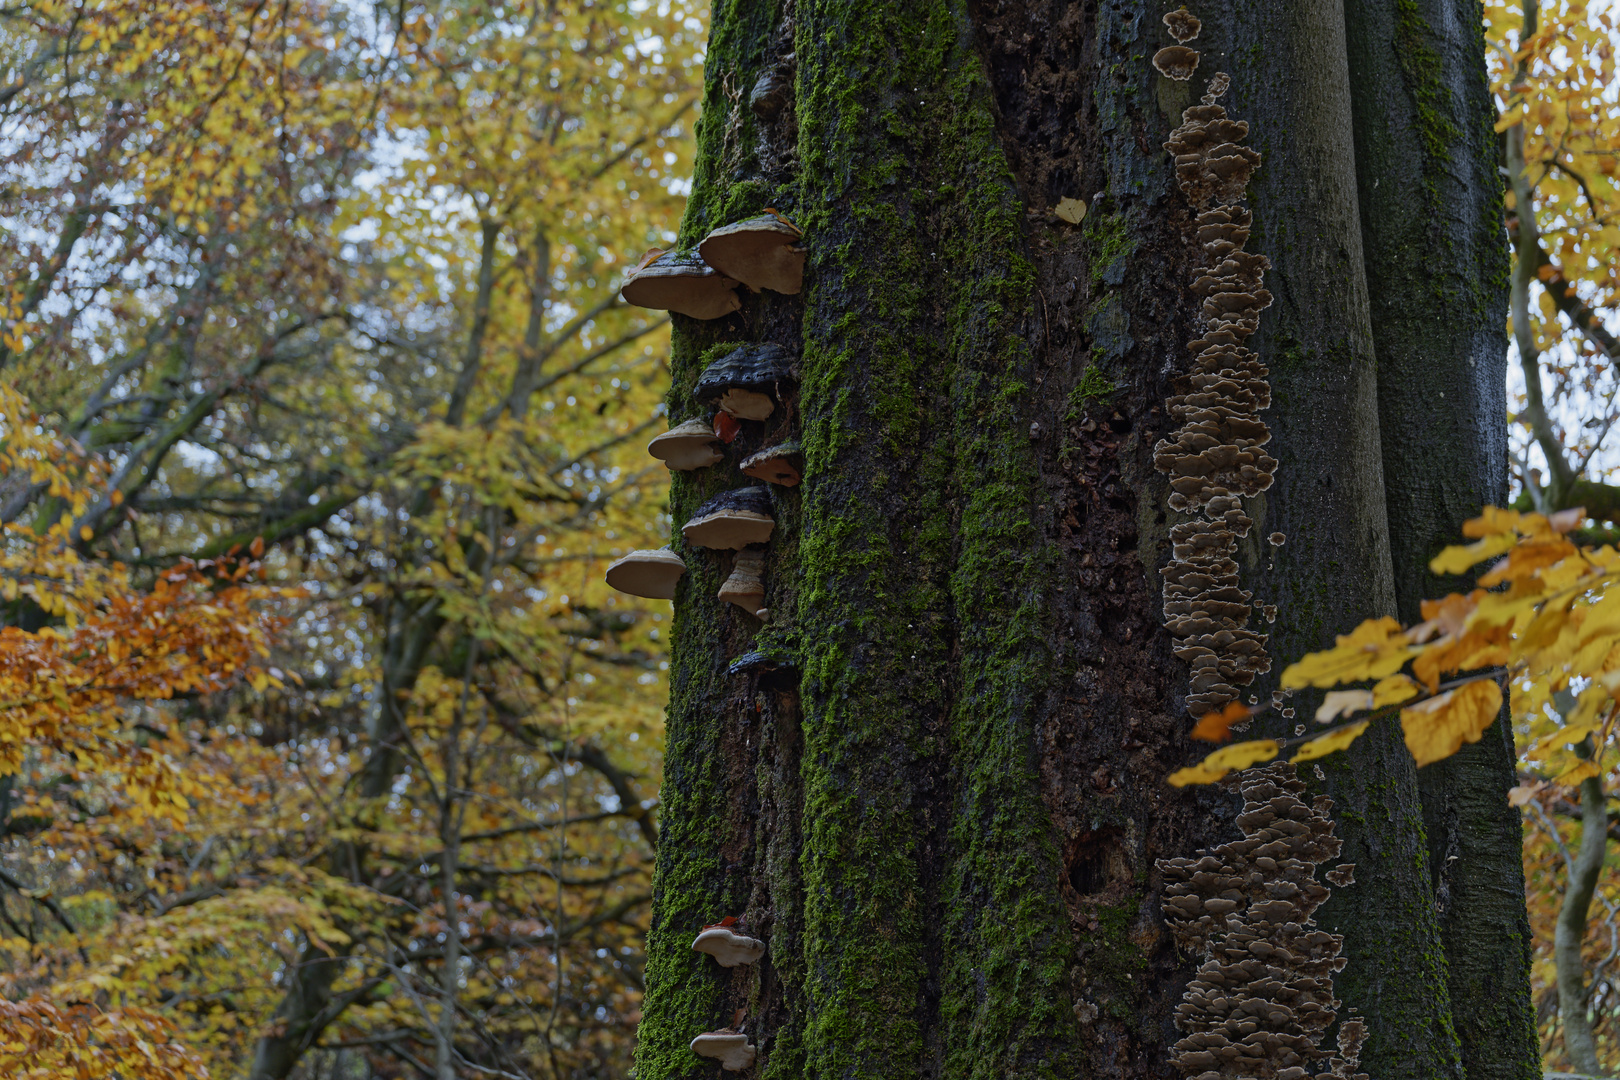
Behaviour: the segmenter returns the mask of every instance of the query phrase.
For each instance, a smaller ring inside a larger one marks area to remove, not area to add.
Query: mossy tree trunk
[[[1170,1076],[1171,1014],[1194,967],[1163,931],[1154,862],[1236,837],[1228,789],[1168,789],[1163,776],[1204,752],[1187,738],[1186,674],[1161,623],[1159,574],[1174,516],[1151,450],[1169,426],[1164,403],[1186,371],[1200,305],[1187,286],[1204,260],[1162,142],[1215,70],[1234,77],[1225,102],[1265,158],[1248,195],[1275,302],[1252,342],[1272,370],[1275,485],[1248,507],[1259,525],[1240,553],[1246,587],[1278,611],[1269,648],[1277,666],[1372,614],[1408,613],[1429,583],[1420,564],[1479,501],[1502,497],[1501,190],[1488,169],[1478,12],[1465,3],[1240,0],[1200,6],[1202,64],[1190,84],[1154,72],[1167,5],[930,0],[737,0],[715,4],[696,184],[680,241],[773,205],[805,228],[810,254],[803,294],[748,296],[740,313],[710,324],[678,317],[671,419],[700,414],[689,392],[707,354],[732,341],[772,341],[801,353],[802,382],[786,409],[743,431],[724,465],[675,476],[670,506],[689,569],[676,599],[664,806],[637,1077],[647,1080],[715,1075],[686,1045],[744,1010],[761,1077],[794,1078]],[[1358,884],[1337,891],[1318,919],[1348,941],[1339,994],[1371,1027],[1362,1067],[1376,1078],[1535,1076],[1516,834],[1503,800],[1512,776],[1506,740],[1433,782],[1414,770],[1393,724],[1307,780],[1332,796]],[[746,484],[734,460],[789,436],[804,443],[805,483],[776,490],[764,620],[715,599],[730,557],[682,545],[678,526],[713,493]],[[724,970],[688,947],[699,928],[731,914],[770,946],[760,965]],[[1437,109],[1469,136],[1457,162],[1429,158]],[[1443,221],[1383,198],[1386,184],[1438,189]],[[1064,196],[1090,204],[1078,227],[1051,213]],[[1401,65],[1413,39],[1430,45],[1415,75]],[[1290,732],[1314,705],[1295,697],[1299,717],[1261,722]],[[1427,228],[1460,245],[1444,257]]]

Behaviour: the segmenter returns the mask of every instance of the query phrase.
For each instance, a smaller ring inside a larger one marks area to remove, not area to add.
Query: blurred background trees
[[[6,1075],[65,1076],[69,1061],[128,1077],[119,1032],[157,1030],[216,1076],[624,1075],[640,997],[640,947],[656,821],[665,605],[631,606],[599,584],[602,562],[663,535],[664,476],[641,450],[662,412],[665,321],[617,301],[617,277],[647,245],[668,240],[678,217],[705,32],[701,7],[683,3],[235,3],[210,0],[45,0],[0,11],[0,178],[5,474],[0,480],[6,648],[69,652],[53,692],[87,664],[97,701],[63,703],[59,728],[19,720],[28,685],[3,680],[2,996],[67,1011],[14,1014]],[[138,687],[108,681],[146,641],[175,662]],[[165,588],[217,618],[193,628]],[[0,681],[28,664],[1,661]]]
[[[1487,52],[1499,115],[1509,237],[1513,247],[1510,335],[1518,363],[1509,367],[1517,411],[1510,427],[1512,465],[1522,508],[1554,511],[1583,505],[1588,511],[1588,541],[1613,544],[1620,524],[1620,488],[1614,484],[1616,422],[1620,419],[1620,346],[1616,340],[1620,294],[1620,84],[1615,77],[1616,8],[1578,0],[1516,0],[1485,3]],[[1610,736],[1578,750],[1585,760],[1573,763],[1564,747],[1544,735],[1574,701],[1568,692],[1549,702],[1515,702],[1514,711],[1527,766],[1514,799],[1524,807],[1526,878],[1536,949],[1535,978],[1543,1046],[1549,1066],[1610,1071],[1620,1066],[1620,883],[1609,844],[1583,844],[1583,808],[1613,832],[1619,783]],[[1557,926],[1561,916],[1576,926],[1584,913],[1587,933],[1565,951],[1565,978],[1586,988],[1593,1049],[1571,1053],[1560,1016]],[[1596,881],[1590,902],[1570,881]]]

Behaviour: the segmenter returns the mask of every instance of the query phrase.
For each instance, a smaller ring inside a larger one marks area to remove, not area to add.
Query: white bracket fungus
[[[700,402],[713,402],[724,412],[738,419],[763,420],[771,416],[782,387],[795,385],[797,380],[792,368],[792,356],[780,346],[772,344],[746,344],[708,365],[700,375],[694,387],[693,395]]]
[[[724,456],[717,444],[717,437],[710,422],[702,419],[691,419],[650,440],[647,449],[650,455],[665,462],[671,471],[688,471],[718,463]]]
[[[713,230],[699,244],[699,253],[708,264],[727,276],[743,283],[756,292],[765,289],[791,295],[801,292],[806,251],[800,242],[803,232],[779,215],[768,213]]]
[[[763,552],[751,549],[738,551],[732,572],[720,588],[717,598],[740,607],[751,614],[757,614],[762,608],[765,592],[762,580],[763,570]]]
[[[717,319],[740,309],[741,303],[736,291],[737,281],[719,273],[696,254],[665,252],[655,248],[650,250],[637,267],[630,271],[621,290],[621,297],[626,303],[650,309],[668,310],[703,320]]]
[[[720,966],[729,968],[741,965],[751,965],[761,959],[765,951],[765,944],[758,939],[737,933],[727,926],[715,925],[704,928],[692,943],[693,950],[714,956]]]
[[[775,529],[768,490],[762,486],[727,491],[703,504],[681,531],[690,544],[715,549],[741,549],[750,545],[766,543]]]
[[[668,548],[653,550],[639,550],[633,551],[610,565],[605,574],[606,583],[618,591],[641,597],[655,599],[674,599],[677,582],[686,570],[686,565],[679,555]]]
[[[749,1068],[753,1064],[756,1054],[756,1047],[749,1043],[746,1035],[731,1029],[722,1029],[697,1035],[690,1044],[690,1049],[700,1056],[719,1060],[722,1069],[737,1071]]]

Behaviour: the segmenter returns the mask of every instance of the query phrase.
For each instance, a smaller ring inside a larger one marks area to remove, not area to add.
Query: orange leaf
[[[1233,726],[1247,720],[1255,711],[1238,701],[1233,701],[1220,711],[1207,713],[1200,718],[1191,732],[1191,738],[1209,742],[1222,742],[1230,737],[1230,730]]]
[[[1401,715],[1405,740],[1418,765],[1422,766],[1451,756],[1465,743],[1477,742],[1500,711],[1502,702],[1501,690],[1494,679],[1480,679],[1403,709]]]

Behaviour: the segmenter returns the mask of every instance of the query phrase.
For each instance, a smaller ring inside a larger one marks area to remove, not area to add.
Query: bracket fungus
[[[652,439],[647,448],[650,455],[664,461],[671,471],[688,471],[712,465],[723,459],[724,455],[716,445],[717,436],[709,421],[693,418]]]
[[[739,419],[764,420],[772,414],[780,386],[796,384],[791,356],[786,349],[774,344],[748,344],[739,347],[706,367],[699,377],[693,392],[698,401],[715,403],[722,412]]]
[[[649,251],[640,264],[629,272],[619,294],[626,303],[650,309],[667,310],[702,320],[717,319],[740,309],[741,302],[736,290],[737,281],[718,272],[697,254],[672,252],[654,248]]]
[[[745,475],[785,487],[797,486],[802,480],[801,462],[802,455],[799,443],[790,440],[772,447],[765,448],[743,460],[740,465],[740,471]]]
[[[605,574],[606,583],[616,590],[628,594],[651,599],[674,599],[677,582],[686,570],[686,565],[679,555],[669,548],[652,550],[635,550],[611,564]]]
[[[763,552],[752,549],[744,549],[738,552],[732,572],[720,588],[717,598],[742,608],[749,613],[758,615],[763,606],[765,591],[762,579],[763,571]]]
[[[1158,50],[1152,59],[1153,66],[1163,75],[1175,81],[1186,81],[1192,78],[1199,63],[1200,55],[1197,51],[1182,45],[1173,45]]]
[[[1196,38],[1201,30],[1201,21],[1184,6],[1163,16],[1163,22],[1171,35],[1178,43],[1184,44]]]
[[[1217,73],[1200,104],[1188,108],[1165,146],[1173,155],[1179,185],[1196,210],[1197,239],[1207,255],[1206,267],[1196,271],[1189,290],[1201,299],[1202,334],[1188,345],[1195,358],[1185,380],[1187,391],[1170,397],[1166,411],[1180,425],[1155,447],[1155,467],[1170,476],[1169,507],[1193,516],[1171,527],[1172,559],[1164,569],[1163,611],[1176,656],[1189,664],[1188,709],[1195,717],[1224,707],[1259,675],[1271,670],[1263,633],[1248,629],[1253,593],[1241,589],[1236,540],[1248,535],[1254,523],[1242,509],[1241,497],[1252,497],[1270,488],[1277,463],[1264,449],[1271,434],[1257,414],[1270,406],[1269,371],[1244,343],[1258,328],[1259,313],[1273,301],[1261,282],[1269,261],[1244,249],[1251,229],[1251,212],[1238,204],[1260,155],[1236,142],[1248,136],[1248,123],[1231,120],[1217,101],[1230,84],[1226,75]]]
[[[803,232],[779,214],[768,212],[761,215],[715,229],[700,242],[698,251],[706,262],[722,273],[741,282],[756,292],[765,289],[791,295],[801,292],[806,251],[801,242]]]
[[[753,544],[762,544],[768,541],[775,527],[768,490],[763,485],[724,492],[703,504],[682,529],[683,536],[690,544],[713,549],[741,549]]]
[[[1162,901],[1165,921],[1177,943],[1205,958],[1176,1011],[1174,1024],[1185,1036],[1174,1045],[1172,1061],[1185,1076],[1201,1080],[1247,1077],[1291,1080],[1367,1080],[1355,1071],[1367,1028],[1358,1018],[1339,1022],[1336,1055],[1321,1047],[1326,1030],[1335,1023],[1340,1002],[1334,997],[1333,974],[1345,967],[1342,936],[1319,930],[1311,916],[1331,892],[1314,878],[1317,865],[1338,857],[1343,843],[1334,835],[1331,798],[1319,796],[1309,805],[1299,797],[1306,789],[1287,762],[1248,772],[1241,788],[1245,803],[1237,822],[1245,837],[1191,857],[1160,860],[1156,865],[1166,881]],[[1336,885],[1350,885],[1353,864],[1342,864],[1325,876]]]
[[[746,1035],[733,1029],[726,1028],[700,1034],[690,1042],[690,1048],[696,1055],[719,1060],[722,1069],[739,1071],[749,1068],[755,1060],[756,1047],[749,1043]]]
[[[704,927],[691,945],[693,950],[713,956],[721,966],[728,968],[756,963],[765,953],[765,944],[758,939],[735,932],[728,923],[735,922],[729,918],[720,924]]]

